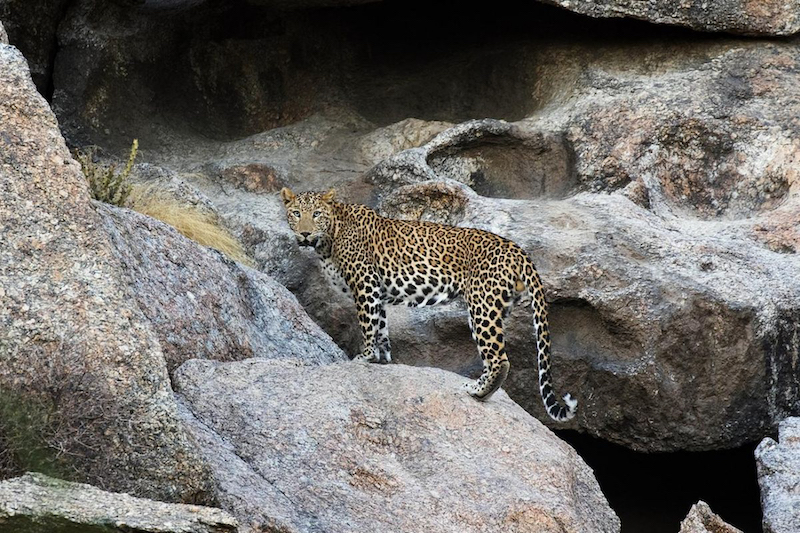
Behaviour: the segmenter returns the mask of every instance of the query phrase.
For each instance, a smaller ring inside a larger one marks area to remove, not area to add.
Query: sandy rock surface
[[[193,360],[180,367],[175,376],[176,391],[186,407],[186,423],[210,458],[218,486],[220,503],[251,528],[268,527],[294,532],[396,531],[417,532],[475,532],[492,530],[522,532],[619,532],[619,522],[604,499],[591,471],[573,450],[500,392],[488,403],[478,403],[459,389],[464,379],[445,371],[396,365],[371,365],[349,362],[323,366],[309,366],[287,361],[252,360],[230,363]]]

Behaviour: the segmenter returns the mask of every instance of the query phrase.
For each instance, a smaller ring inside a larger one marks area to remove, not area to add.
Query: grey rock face
[[[54,115],[35,89],[22,55],[12,46],[0,45],[0,225],[3,229],[0,250],[0,380],[3,451],[12,455],[15,468],[36,467],[81,477],[108,488],[166,500],[179,501],[208,501],[208,473],[179,423],[162,351],[155,335],[134,302],[116,256],[88,194],[86,180],[64,144]]]
[[[797,47],[767,45],[724,50],[708,62],[649,75],[596,70],[566,104],[521,122],[473,121],[447,130],[420,148],[399,153],[376,166],[368,175],[383,197],[384,212],[394,217],[427,219],[487,229],[515,240],[530,252],[541,271],[550,298],[557,388],[587,397],[576,424],[594,434],[642,450],[706,449],[737,445],[756,438],[783,417],[800,410],[795,317],[800,296],[800,260],[795,252],[797,234],[790,228],[798,213],[795,124],[796,94]],[[440,365],[468,374],[474,360],[464,312],[455,308],[419,314],[402,312],[401,326],[392,327],[394,353],[398,361]],[[517,310],[508,336],[513,367],[506,387],[510,395],[532,413],[539,413],[529,311]],[[552,185],[502,162],[518,156],[516,147],[547,139],[559,140],[536,147],[566,145],[563,172],[543,172]],[[494,194],[482,181],[486,175],[511,193]],[[525,197],[516,190],[527,187],[529,201],[505,199]],[[433,358],[428,352],[431,345],[443,345]],[[482,188],[484,196],[475,195],[470,188]],[[506,158],[485,155],[505,151]]]
[[[206,358],[220,360],[236,360],[251,357],[282,358],[291,357],[322,364],[347,359],[340,349],[308,316],[291,293],[268,276],[228,259],[220,253],[196,244],[163,223],[131,211],[98,204],[97,208],[102,220],[102,227],[107,233],[124,269],[131,293],[157,335],[171,372],[189,358]]]
[[[99,136],[105,146],[129,145],[133,136],[143,141],[142,146],[177,142],[153,116],[169,117],[168,123],[186,125],[180,129],[199,132],[206,138],[232,140],[301,121],[329,107],[330,102],[342,97],[343,73],[348,70],[354,53],[348,40],[343,38],[338,12],[291,10],[278,13],[270,6],[259,2],[232,4],[201,1],[172,6],[167,2],[147,2],[138,8],[97,0],[81,0],[71,3],[58,30],[59,51],[55,61],[53,103],[69,142],[82,145]]]
[[[800,530],[800,417],[783,420],[779,427],[779,442],[767,437],[760,443],[755,452],[761,496],[762,508],[764,514],[763,525],[765,533],[788,533]]]
[[[799,410],[800,382],[797,369],[798,257],[797,134],[798,47],[793,43],[760,45],[732,41],[696,48],[696,52],[662,61],[658,51],[623,69],[611,51],[590,65],[576,66],[565,59],[572,91],[533,117],[514,123],[495,120],[470,121],[441,131],[426,144],[397,152],[407,140],[427,139],[439,123],[407,122],[370,133],[347,137],[331,120],[316,119],[224,145],[218,156],[227,165],[275,159],[301,190],[339,186],[346,201],[377,202],[386,215],[482,227],[513,239],[529,250],[542,273],[551,303],[557,389],[583,396],[584,417],[574,423],[591,434],[641,450],[711,449],[736,446],[760,437],[780,419]],[[208,178],[196,181],[254,249],[260,266],[294,291],[309,312],[348,354],[359,352],[360,337],[351,302],[327,288],[313,255],[297,248],[285,224],[282,205],[276,197],[220,185]],[[389,324],[395,358],[407,364],[433,365],[471,375],[478,361],[466,324],[466,311],[458,306],[426,310],[390,309]],[[509,338],[512,367],[507,392],[533,414],[540,414],[529,310],[521,307],[513,314]],[[385,158],[367,173],[368,189],[354,177],[376,153]],[[321,148],[348,142],[360,147],[358,152]],[[323,174],[324,155],[342,171]],[[201,169],[184,166],[187,180]],[[159,155],[167,166],[183,164]],[[649,60],[662,65],[656,71],[646,66]]]
[[[698,501],[690,510],[687,516],[681,523],[681,528],[679,533],[742,533],[740,530],[726,523],[717,515],[712,511],[708,504],[702,501]]]
[[[681,1],[675,0],[652,2],[646,2],[626,0],[542,0],[576,12],[594,17],[630,17],[663,24],[675,24],[703,31],[722,31],[752,35],[789,35],[800,31],[800,4],[795,0],[770,0],[755,2],[744,0],[725,0],[707,1],[701,0]]]
[[[104,491],[90,485],[67,482],[36,473],[28,473],[21,477],[0,482],[0,529],[7,531],[41,532],[76,531],[91,533],[135,532],[140,533],[233,533],[237,531],[236,519],[219,509],[193,505],[171,504],[138,498],[125,494]]]
[[[44,94],[48,91],[54,64],[54,57],[57,45],[56,32],[59,23],[68,0],[0,0],[0,20],[5,24],[10,42],[22,52],[27,59],[33,80],[40,92]]]
[[[491,46],[471,41],[451,55],[449,35],[420,50],[404,48],[405,69],[371,70],[370,54],[395,49],[392,35],[361,39],[347,15],[362,8],[341,9],[324,21],[292,12],[271,17],[206,2],[182,2],[174,12],[150,2],[137,11],[83,0],[72,5],[62,26],[54,102],[62,125],[75,143],[86,139],[112,150],[128,146],[133,135],[144,140],[142,158],[176,172],[202,190],[256,258],[259,268],[286,285],[346,352],[357,353],[360,336],[349,301],[328,290],[312,256],[297,248],[285,225],[282,205],[272,192],[285,185],[301,190],[337,187],[343,200],[380,205],[386,214],[484,227],[514,239],[527,248],[542,272],[552,304],[557,388],[581,396],[585,416],[574,423],[581,430],[643,451],[732,447],[760,437],[782,418],[799,411],[797,253],[800,246],[797,158],[800,47],[793,41],[759,41],[697,35],[652,26],[653,35],[609,39],[601,31],[580,36],[580,18],[542,5],[543,26],[510,35],[480,34]],[[390,325],[396,359],[407,363],[439,366],[469,374],[477,363],[463,308],[454,306],[436,310],[391,310]],[[512,317],[509,350],[513,358],[508,393],[534,414],[542,413],[536,392],[529,310],[520,307]],[[733,21],[730,2],[711,2],[692,11],[697,17]],[[233,31],[248,13],[261,24],[243,36]],[[545,27],[557,19],[573,34],[554,37]],[[466,117],[504,117],[517,122],[473,121],[447,128]],[[173,65],[168,88],[151,82]],[[292,43],[319,28],[311,48]],[[442,52],[441,63],[427,62],[435,49]],[[760,4],[776,15],[785,5]],[[753,18],[753,3],[736,16]],[[651,2],[637,9],[671,9]]]
[[[500,392],[488,403],[479,403],[458,390],[464,379],[448,372],[395,365],[368,365],[349,362],[317,367],[284,361],[253,360],[229,363],[194,360],[183,364],[175,374],[176,390],[186,406],[186,423],[213,463],[222,505],[239,517],[244,527],[310,532],[380,531],[429,532],[515,531],[520,532],[618,532],[620,523],[608,506],[592,474],[575,452]]]
[[[8,37],[5,29],[3,26],[2,22],[0,22],[0,44],[9,44]]]

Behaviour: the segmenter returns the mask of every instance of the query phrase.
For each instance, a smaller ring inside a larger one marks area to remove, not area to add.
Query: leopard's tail
[[[536,336],[540,394],[546,410],[549,416],[556,421],[561,422],[572,419],[575,415],[578,401],[569,394],[563,395],[563,404],[558,401],[553,388],[550,370],[550,338],[547,315],[547,305],[544,295],[543,285],[531,261],[528,259],[524,266],[522,275],[525,286],[532,296],[533,322]]]

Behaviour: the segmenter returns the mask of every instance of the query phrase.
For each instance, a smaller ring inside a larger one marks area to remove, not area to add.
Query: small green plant
[[[117,172],[115,163],[107,166],[96,162],[97,147],[90,147],[77,151],[75,155],[76,159],[80,164],[83,172],[88,181],[93,199],[121,207],[125,205],[133,187],[128,181],[138,150],[138,140],[134,138],[126,165],[122,171]]]

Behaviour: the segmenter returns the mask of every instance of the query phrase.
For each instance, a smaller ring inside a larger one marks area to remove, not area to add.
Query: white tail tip
[[[570,415],[574,415],[578,405],[578,401],[572,397],[569,393],[564,395],[563,400],[568,409]]]

